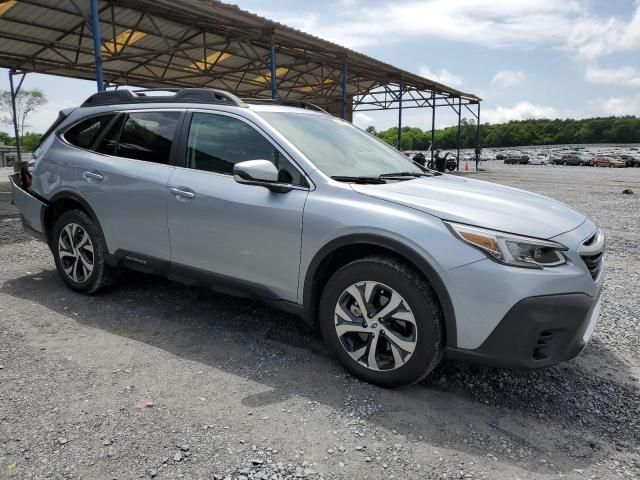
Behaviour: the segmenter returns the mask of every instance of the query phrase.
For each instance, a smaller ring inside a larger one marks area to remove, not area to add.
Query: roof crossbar
[[[92,95],[83,102],[82,107],[90,107],[104,105],[139,103],[164,103],[168,102],[179,103],[206,103],[225,104],[243,107],[248,105],[235,95],[225,91],[215,89],[197,88],[173,89],[159,88],[157,89],[148,89],[131,91],[127,89],[123,89],[99,92]],[[153,95],[154,92],[171,92],[175,95]]]

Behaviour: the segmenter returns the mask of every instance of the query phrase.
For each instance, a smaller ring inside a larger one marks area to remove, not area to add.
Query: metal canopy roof
[[[104,80],[110,84],[152,87],[209,87],[231,91],[240,96],[271,97],[272,47],[275,54],[275,72],[278,96],[309,101],[331,107],[340,106],[344,74],[346,70],[345,96],[352,99],[354,110],[389,109],[398,108],[402,91],[402,108],[470,105],[479,103],[479,98],[395,67],[349,49],[216,0],[102,0],[98,2]],[[90,2],[85,0],[0,0],[0,66],[12,69],[90,79],[96,78]]]

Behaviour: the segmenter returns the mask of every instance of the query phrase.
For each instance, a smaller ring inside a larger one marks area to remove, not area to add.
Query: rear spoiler
[[[40,146],[63,121],[77,108],[75,107],[64,109],[60,111],[57,118],[54,122],[41,137],[39,142],[35,150],[37,150]]]

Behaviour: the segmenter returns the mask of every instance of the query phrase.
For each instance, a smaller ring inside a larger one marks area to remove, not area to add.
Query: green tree
[[[35,150],[38,146],[43,135],[39,133],[27,133],[21,137],[21,148],[25,151],[31,152]]]
[[[0,132],[0,143],[2,143],[6,145],[13,145],[15,144],[15,140],[13,136],[5,132],[1,131]]]
[[[11,124],[16,120],[18,127],[18,135],[22,136],[25,131],[25,127],[29,126],[27,122],[31,116],[47,103],[47,97],[40,89],[26,90],[21,89],[16,98],[16,118],[14,119],[13,114],[11,96],[10,91],[0,91],[0,112],[4,113],[7,115],[0,120],[2,123]]]

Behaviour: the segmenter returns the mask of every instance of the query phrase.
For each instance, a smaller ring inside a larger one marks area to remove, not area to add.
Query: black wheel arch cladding
[[[310,323],[317,324],[317,306],[324,286],[317,284],[316,276],[326,260],[335,252],[344,247],[352,245],[360,245],[380,247],[392,253],[418,270],[426,279],[434,291],[443,313],[445,332],[445,345],[449,347],[457,347],[457,332],[454,308],[451,299],[442,279],[438,273],[429,262],[411,248],[396,240],[379,235],[369,234],[352,234],[335,239],[328,243],[317,252],[310,263],[305,275],[303,289],[304,318]]]

